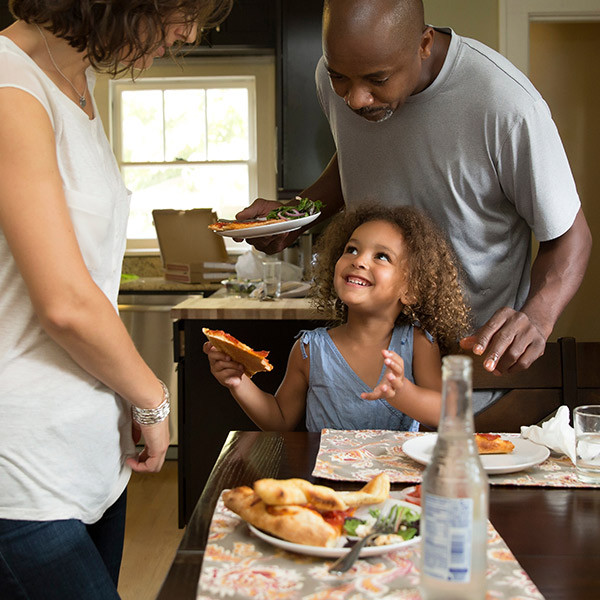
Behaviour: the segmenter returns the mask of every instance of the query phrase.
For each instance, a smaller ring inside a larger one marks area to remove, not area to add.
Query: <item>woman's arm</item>
[[[373,392],[361,395],[363,399],[373,400],[384,398],[394,407],[420,422],[430,426],[437,426],[440,417],[442,380],[441,373],[441,358],[439,348],[436,343],[430,342],[423,331],[415,326],[414,331],[413,354],[413,362],[412,367],[415,384],[404,377],[404,362],[401,357],[394,352],[382,350],[387,370],[380,384],[374,388]]]
[[[66,203],[55,151],[55,137],[48,115],[39,102],[29,94],[17,89],[4,88],[0,90],[0,225],[28,290],[32,304],[43,328],[81,367],[136,406],[143,408],[154,408],[162,402],[162,386],[136,350],[113,306],[91,277],[82,258]],[[158,471],[162,465],[169,441],[168,420],[160,424],[142,427],[146,448],[142,463],[130,458],[130,465],[138,470]]]
[[[306,406],[306,395],[308,387],[308,362],[302,359],[299,345],[301,341],[297,341],[291,350],[286,372],[283,380],[275,395],[267,393],[258,388],[244,372],[243,366],[233,360],[227,355],[217,349],[208,342],[204,343],[204,350],[209,358],[211,371],[215,377],[223,386],[227,387],[240,406],[256,425],[265,431],[289,431],[295,428],[304,414]]]

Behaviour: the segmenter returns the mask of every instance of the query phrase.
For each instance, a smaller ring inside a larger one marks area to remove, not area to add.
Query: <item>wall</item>
[[[600,339],[600,321],[597,317],[598,291],[597,281],[600,277],[600,196],[598,184],[598,140],[600,136],[600,114],[598,102],[600,95],[600,63],[597,59],[600,55],[600,23],[564,23],[538,22],[530,24],[530,77],[549,105],[563,141],[573,172],[584,211],[596,242],[584,281],[579,291],[564,312],[555,329],[553,337],[573,336],[582,341],[596,341]]]
[[[498,0],[424,0],[426,22],[436,26],[448,26],[461,35],[474,38],[497,50],[499,37],[499,17]]]

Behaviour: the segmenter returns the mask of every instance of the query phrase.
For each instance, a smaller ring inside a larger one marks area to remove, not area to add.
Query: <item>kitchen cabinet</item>
[[[236,48],[242,53],[250,53],[254,50],[262,48],[275,48],[276,38],[276,24],[277,4],[278,0],[235,0],[231,12],[225,21],[216,28],[207,32],[202,42],[201,47],[209,47],[216,51],[232,51]]]
[[[289,353],[299,331],[325,325],[326,319],[314,313],[306,299],[283,299],[273,302],[261,302],[254,299],[210,298],[191,298],[176,306],[171,312],[174,322],[175,358],[177,364],[179,409],[178,414],[179,445],[178,450],[179,502],[179,526],[183,527],[188,521],[229,432],[233,430],[258,431],[257,427],[243,411],[226,388],[220,385],[211,373],[207,357],[202,348],[206,340],[201,327],[224,330],[257,350],[269,350],[269,360],[274,367],[272,372],[255,374],[253,381],[263,390],[274,393],[281,382],[286,369]]]
[[[292,197],[317,179],[333,155],[335,148],[328,124],[317,99],[314,74],[317,63],[322,54],[321,25],[323,0],[312,0],[292,1],[280,0],[278,14],[277,77],[278,170],[278,196],[283,199]]]

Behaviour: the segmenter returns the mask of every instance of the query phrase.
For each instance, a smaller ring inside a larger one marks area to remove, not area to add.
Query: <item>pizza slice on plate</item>
[[[512,452],[514,448],[514,444],[508,440],[502,438],[499,434],[483,433],[475,433],[475,439],[478,449],[479,454],[507,454]]]
[[[232,221],[220,220],[209,225],[208,228],[215,232],[245,229],[265,225],[269,225],[275,223],[284,222],[288,220],[284,218],[274,218],[272,219],[253,220],[243,221]]]

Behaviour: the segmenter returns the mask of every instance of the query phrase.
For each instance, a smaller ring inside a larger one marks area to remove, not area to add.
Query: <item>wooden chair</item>
[[[587,402],[594,403],[600,402],[600,375],[597,367],[600,363],[600,343],[576,343],[573,337],[564,337],[555,342],[547,342],[545,354],[536,360],[529,369],[513,375],[495,376],[484,369],[481,360],[473,360],[473,389],[509,390],[501,399],[475,417],[475,429],[479,432],[520,432],[521,425],[533,425],[549,418],[561,404],[566,404],[571,411],[576,406]],[[587,389],[578,389],[578,386],[587,386]]]
[[[576,347],[577,381],[577,405],[594,404],[600,404],[600,342],[577,342]]]

